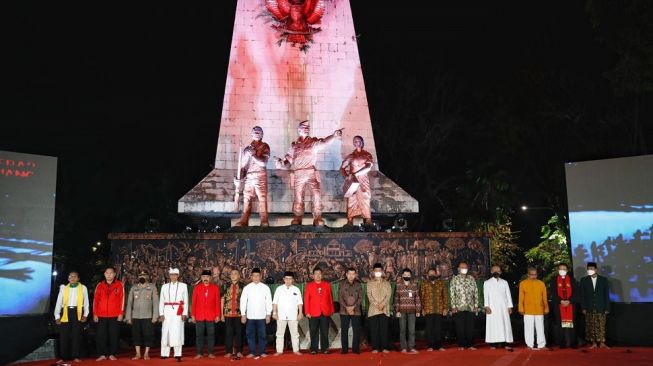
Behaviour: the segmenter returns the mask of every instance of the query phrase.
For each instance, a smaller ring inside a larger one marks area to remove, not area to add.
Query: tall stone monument
[[[297,137],[298,121],[310,120],[311,136],[324,137],[332,134],[335,129],[344,128],[342,138],[329,145],[318,157],[316,168],[320,170],[323,212],[327,225],[336,226],[346,223],[346,203],[342,192],[343,178],[338,172],[342,159],[352,151],[352,138],[358,134],[365,139],[365,148],[373,155],[375,164],[370,174],[372,193],[372,214],[392,214],[418,212],[418,202],[381,172],[377,155],[349,0],[304,1],[300,0],[239,0],[237,5],[214,169],[178,202],[179,213],[237,217],[233,180],[237,170],[239,150],[250,142],[250,131],[253,126],[261,126],[265,132],[264,140],[270,145],[272,156],[283,157],[291,144]],[[287,225],[292,218],[293,198],[288,171],[275,169],[274,159],[270,159],[267,166],[269,177],[268,209],[272,226]],[[307,36],[299,37],[291,24],[293,20],[306,21]],[[312,224],[310,192],[306,192],[304,224]],[[303,13],[284,12],[283,6],[295,5],[300,10],[313,6]],[[279,17],[286,16],[287,28]],[[250,224],[256,225],[254,214]],[[259,208],[253,207],[252,212],[257,213]],[[379,134],[393,131],[375,131]]]

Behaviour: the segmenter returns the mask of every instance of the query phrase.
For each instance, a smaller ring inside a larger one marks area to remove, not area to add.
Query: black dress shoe
[[[166,359],[170,357],[167,356],[162,356],[161,359]]]
[[[317,353],[317,351],[311,351],[310,354],[312,355],[316,355]]]
[[[181,356],[176,356],[175,358],[177,362],[181,362]]]
[[[348,351],[343,350],[339,353],[342,354],[348,354]]]
[[[362,352],[358,351],[353,351],[352,353],[356,354],[360,354]]]
[[[325,354],[329,354],[331,353],[327,350],[326,350],[321,353]]]

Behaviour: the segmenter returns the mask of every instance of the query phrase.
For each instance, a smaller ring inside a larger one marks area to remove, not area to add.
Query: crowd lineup
[[[154,324],[161,322],[161,358],[168,358],[172,347],[175,360],[181,361],[185,321],[190,320],[196,327],[196,359],[203,358],[205,344],[207,357],[215,358],[216,323],[224,322],[225,356],[236,360],[243,357],[243,330],[246,337],[248,352],[246,358],[266,358],[266,324],[276,320],[276,357],[284,352],[286,327],[289,331],[293,354],[300,356],[298,322],[306,317],[309,323],[310,354],[329,354],[328,333],[331,315],[336,311],[331,284],[324,279],[320,268],[314,268],[311,282],[307,282],[302,292],[294,283],[294,272],[284,272],[283,283],[272,293],[269,286],[261,282],[261,271],[257,268],[252,269],[249,284],[243,283],[240,270],[232,269],[229,282],[220,287],[211,282],[212,271],[202,271],[200,280],[193,288],[190,297],[187,285],[179,281],[179,268],[169,268],[169,281],[158,290],[144,270],[138,274],[138,282],[125,294],[123,283],[117,279],[115,269],[109,266],[104,273],[104,280],[97,284],[93,298],[93,321],[96,325],[97,361],[117,359],[120,321],[131,325],[135,354],[132,359],[150,359],[149,351],[154,345]],[[428,270],[426,278],[418,282],[409,268],[403,270],[393,289],[380,263],[374,264],[371,279],[363,287],[355,268],[348,268],[345,276],[337,286],[340,322],[341,354],[350,352],[349,328],[352,328],[351,352],[359,355],[363,316],[367,317],[372,353],[388,353],[389,318],[395,316],[399,320],[401,353],[418,354],[415,343],[415,324],[418,317],[424,318],[426,334],[426,352],[444,351],[442,340],[442,321],[451,313],[455,324],[458,349],[475,350],[473,339],[475,315],[483,308],[486,315],[485,341],[492,348],[504,348],[511,351],[513,340],[511,317],[514,307],[508,282],[501,278],[502,272],[499,266],[491,267],[492,276],[484,282],[482,300],[476,281],[469,271],[467,263],[461,262],[447,287],[437,267]],[[608,279],[598,274],[596,262],[587,263],[587,274],[578,284],[569,273],[567,264],[559,264],[557,276],[547,285],[539,279],[537,269],[529,268],[525,279],[519,285],[517,311],[523,317],[525,343],[528,348],[535,351],[545,348],[544,316],[550,312],[559,348],[577,347],[576,329],[578,322],[576,310],[579,306],[585,321],[585,337],[590,347],[608,348],[605,342],[606,315],[610,312]],[[60,362],[71,360],[79,363],[83,326],[89,314],[90,304],[87,287],[79,282],[79,273],[72,271],[68,277],[68,284],[60,287],[53,316],[60,331]],[[547,292],[552,300],[550,309]]]

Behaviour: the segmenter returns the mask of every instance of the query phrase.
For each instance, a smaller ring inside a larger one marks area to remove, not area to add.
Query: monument
[[[239,0],[237,5],[214,169],[200,182],[178,201],[178,213],[231,217],[234,225],[240,214],[234,201],[235,194],[234,179],[237,175],[239,154],[248,143],[251,127],[262,126],[272,156],[283,157],[297,137],[298,122],[309,120],[312,136],[330,136],[335,130],[342,129],[342,136],[318,153],[315,166],[321,179],[321,200],[323,219],[328,226],[341,226],[347,222],[347,202],[342,189],[345,179],[339,172],[342,161],[351,151],[351,142],[354,136],[361,136],[374,163],[368,174],[371,191],[371,210],[373,215],[392,215],[418,212],[418,202],[381,172],[376,150],[349,0]],[[274,158],[267,161],[269,225],[274,226],[289,225],[293,219],[293,190],[290,186],[290,171],[276,168]],[[303,225],[313,225],[311,189],[305,189]],[[258,225],[258,201],[254,201],[250,225]],[[355,225],[364,219],[357,216]]]

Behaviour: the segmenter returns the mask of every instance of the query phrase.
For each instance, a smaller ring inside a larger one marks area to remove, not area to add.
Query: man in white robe
[[[505,344],[506,350],[512,350],[510,345],[513,341],[512,331],[510,317],[513,307],[512,299],[508,282],[501,278],[501,268],[498,266],[493,266],[491,270],[493,277],[484,282],[484,306],[486,314],[486,332],[485,339],[486,343],[490,344],[492,349],[496,348],[497,344]]]
[[[174,356],[180,363],[182,352],[182,347],[184,343],[184,323],[187,319],[189,302],[188,297],[187,285],[178,281],[179,275],[179,269],[172,267],[169,271],[170,282],[162,286],[160,294],[159,308],[160,318],[162,322],[161,355],[162,358],[168,358],[170,353],[170,348],[174,347]]]

